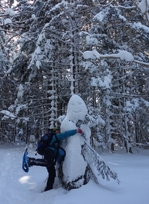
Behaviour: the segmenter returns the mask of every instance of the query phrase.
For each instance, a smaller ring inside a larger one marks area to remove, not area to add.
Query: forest
[[[83,121],[79,121],[77,125],[86,124],[91,128],[91,146],[101,151],[108,150],[114,153],[116,145],[127,150],[125,151],[132,153],[134,148],[149,148],[149,12],[149,0],[1,0],[0,5],[0,83],[1,87],[0,92],[0,143],[9,142],[14,142],[21,140],[29,144],[32,134],[37,139],[49,128],[59,126],[66,114],[68,101],[73,94],[79,95],[85,103],[88,109],[88,113]]]

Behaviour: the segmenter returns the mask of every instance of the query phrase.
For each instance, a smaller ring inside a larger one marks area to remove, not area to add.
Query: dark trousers
[[[54,181],[56,176],[55,163],[55,154],[51,149],[47,149],[45,152],[44,159],[37,159],[29,157],[28,156],[29,162],[29,166],[41,166],[46,167],[49,175],[48,176],[47,184],[45,190],[45,191],[49,190],[53,188]]]
[[[48,167],[47,165],[47,169],[49,176],[48,177],[47,184],[45,190],[46,191],[54,188],[53,187],[53,186],[56,175],[55,166],[53,165]]]

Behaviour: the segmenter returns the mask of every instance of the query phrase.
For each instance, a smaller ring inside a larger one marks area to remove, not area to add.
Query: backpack
[[[44,155],[46,149],[49,148],[56,149],[56,158],[55,158],[58,163],[61,163],[64,159],[66,154],[65,150],[61,147],[60,146],[58,138],[55,143],[50,146],[50,141],[51,143],[52,138],[55,134],[56,137],[56,135],[54,131],[50,131],[50,132],[46,134],[41,137],[37,144],[37,147],[36,152],[41,155]]]
[[[55,134],[55,133],[51,131],[52,132],[50,132],[46,134],[41,137],[37,144],[37,147],[36,152],[41,155],[44,155],[44,153],[47,147],[49,147],[50,141],[51,143],[52,138]]]

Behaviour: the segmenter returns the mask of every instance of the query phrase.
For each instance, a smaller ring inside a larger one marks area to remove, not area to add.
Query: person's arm
[[[62,140],[71,136],[76,135],[74,134],[78,133],[82,134],[83,133],[81,129],[72,129],[74,130],[70,130],[62,133],[56,134],[57,135],[53,137],[51,143],[55,142],[56,140],[56,136],[58,140]]]

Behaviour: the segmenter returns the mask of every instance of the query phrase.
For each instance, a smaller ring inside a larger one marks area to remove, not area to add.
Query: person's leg
[[[56,175],[55,166],[54,165],[52,166],[47,167],[48,174],[49,174],[46,187],[45,190],[45,191],[53,189],[53,186]]]
[[[46,149],[44,157],[45,161],[47,161],[47,170],[49,175],[48,178],[47,184],[45,190],[46,191],[52,189],[53,189],[53,187],[54,181],[56,176],[55,163],[56,152],[49,148],[47,149]]]
[[[38,159],[30,157],[28,157],[28,163],[29,167],[34,166],[40,166],[47,167],[47,161],[46,161],[43,159]]]

